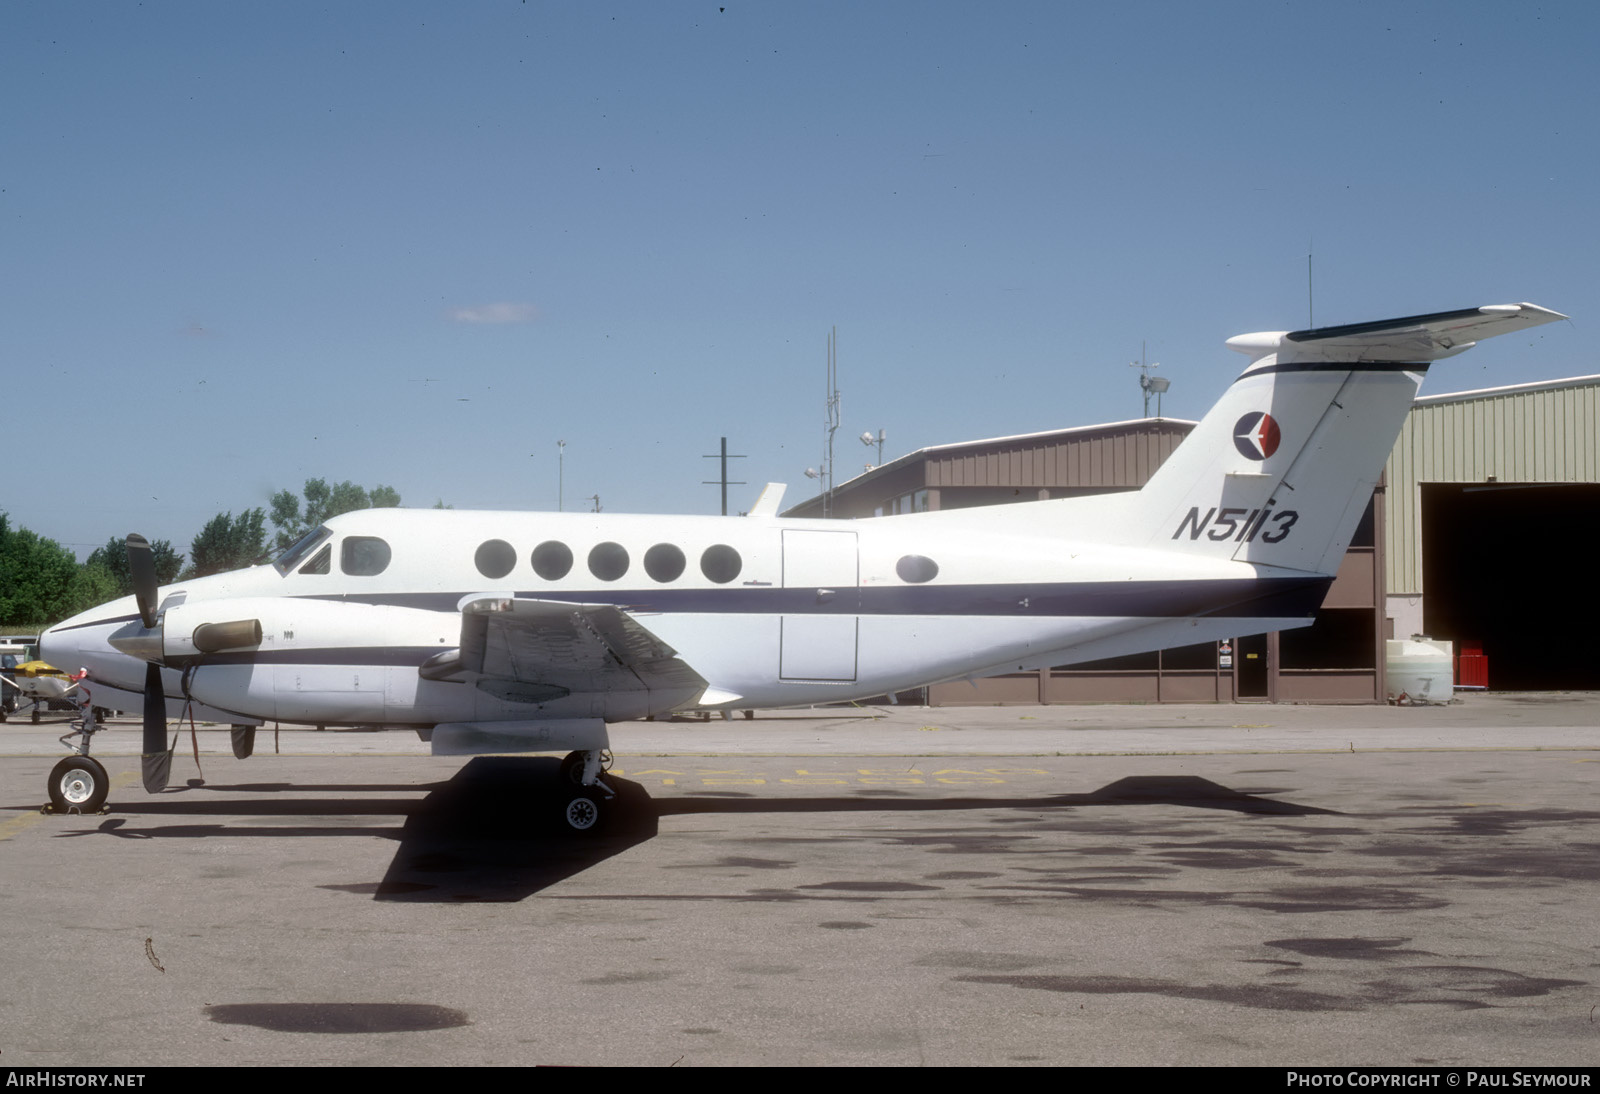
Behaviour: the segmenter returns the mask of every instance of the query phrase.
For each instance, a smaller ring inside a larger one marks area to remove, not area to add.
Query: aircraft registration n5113
[[[947,680],[1045,667],[1310,625],[1331,583],[1429,364],[1486,338],[1566,318],[1531,304],[1506,304],[1302,331],[1247,334],[1227,341],[1251,363],[1140,491],[851,520],[782,519],[770,503],[745,518],[373,509],[333,517],[270,564],[157,588],[149,545],[138,535],[127,540],[136,594],[63,621],[41,637],[41,656],[58,667],[83,666],[91,684],[134,693],[109,705],[145,710],[145,788],[163,790],[170,770],[166,696],[196,702],[237,727],[276,722],[412,727],[430,738],[435,754],[564,751],[562,815],[574,831],[594,827],[612,795],[602,776],[611,723],[680,711],[797,706],[864,698]],[[87,755],[95,726],[89,712],[76,752],[55,767],[49,789],[57,809],[98,809],[106,799],[106,771]],[[249,755],[251,730],[237,729],[235,753]]]

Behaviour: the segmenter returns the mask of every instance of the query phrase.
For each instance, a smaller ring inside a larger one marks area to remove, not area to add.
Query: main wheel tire
[[[572,751],[562,759],[559,772],[562,785],[581,786],[586,758],[586,751]],[[612,753],[608,750],[602,750],[600,754],[600,768],[602,772],[609,770],[613,761]]]
[[[52,770],[48,783],[48,791],[54,811],[61,813],[77,812],[84,814],[97,813],[103,806],[109,793],[109,779],[105,768],[95,760],[86,756],[72,756],[59,761]]]
[[[576,786],[581,785],[586,753],[582,751],[574,751],[567,754],[561,761],[559,772],[560,780],[563,786]]]
[[[605,814],[599,795],[588,791],[580,791],[566,798],[562,811],[562,821],[569,831],[576,834],[587,834],[595,832],[601,827]]]

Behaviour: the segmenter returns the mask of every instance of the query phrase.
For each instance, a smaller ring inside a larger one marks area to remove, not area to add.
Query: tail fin
[[[1251,364],[1137,495],[1126,496],[1131,504],[1117,539],[1128,544],[1212,558],[1252,562],[1323,574],[1334,574],[1401,428],[1429,362],[1469,349],[1479,339],[1566,318],[1530,304],[1491,306],[1345,326],[1244,335],[1228,340],[1229,347],[1252,356]]]

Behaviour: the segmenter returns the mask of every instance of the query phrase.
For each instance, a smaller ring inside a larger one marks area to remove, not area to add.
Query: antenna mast
[[[827,388],[824,460],[822,470],[823,502],[823,517],[831,516],[831,495],[834,483],[833,470],[833,445],[834,435],[840,424],[840,393],[837,387],[837,329],[835,325],[830,332],[827,345]]]
[[[1145,342],[1141,340],[1141,359],[1137,362],[1130,362],[1130,367],[1140,368],[1139,382],[1143,393],[1143,418],[1149,418],[1149,400],[1153,393],[1157,399],[1157,418],[1161,418],[1161,395],[1170,388],[1169,378],[1151,375],[1151,370],[1158,368],[1160,363],[1148,363],[1145,358]]]
[[[1314,314],[1313,255],[1314,251],[1314,239],[1308,243],[1307,267],[1308,285],[1308,329],[1315,329]]]

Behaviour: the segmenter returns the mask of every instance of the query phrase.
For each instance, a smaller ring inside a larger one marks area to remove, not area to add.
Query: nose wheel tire
[[[48,782],[48,791],[54,812],[90,814],[99,812],[108,797],[109,780],[106,770],[98,761],[86,756],[72,756],[58,762],[52,770]]]

